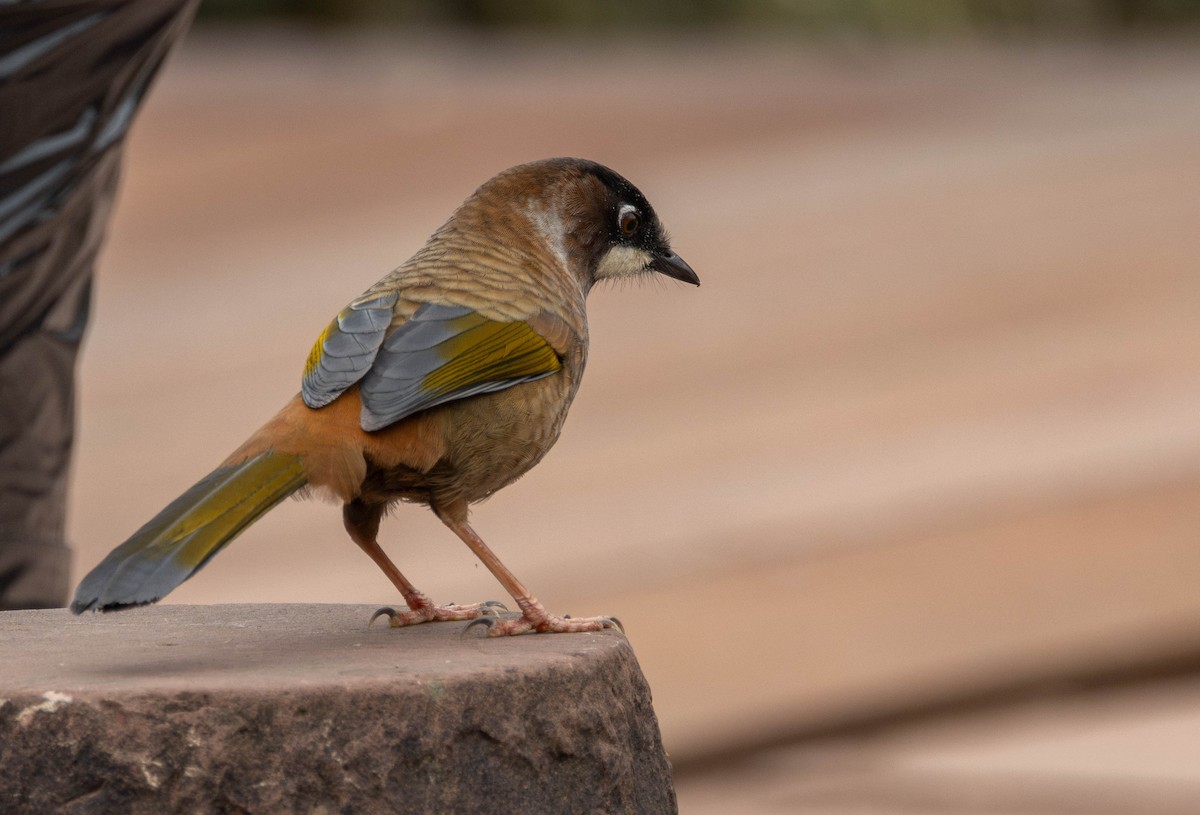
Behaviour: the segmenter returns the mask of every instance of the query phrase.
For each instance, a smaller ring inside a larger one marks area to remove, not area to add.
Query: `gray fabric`
[[[88,303],[88,279],[82,276],[54,305],[37,331],[26,333],[0,357],[0,609],[62,606],[69,590],[69,551],[65,543],[65,512],[69,461],[74,432],[74,368]]]
[[[92,270],[106,229],[118,177],[123,136],[164,56],[190,22],[198,0],[50,0],[14,5],[0,4],[0,28],[4,33],[0,54],[0,127],[0,608],[60,606],[67,599],[69,555],[65,540],[67,478],[74,432],[74,366],[86,323]]]

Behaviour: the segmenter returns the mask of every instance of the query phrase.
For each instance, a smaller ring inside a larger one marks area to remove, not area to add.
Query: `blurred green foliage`
[[[759,27],[784,28],[818,34],[855,31],[870,35],[891,36],[983,34],[1098,33],[1168,28],[1200,22],[1200,0],[729,0],[575,0],[568,2],[533,0],[517,3],[504,0],[203,0],[201,18],[231,21],[276,18],[316,23],[394,26],[451,26],[475,28],[662,28]]]

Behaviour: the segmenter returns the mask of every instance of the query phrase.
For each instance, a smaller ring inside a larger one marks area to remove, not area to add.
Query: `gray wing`
[[[420,410],[475,395],[497,391],[554,374],[562,365],[551,345],[525,321],[502,322],[491,320],[466,307],[423,304],[409,321],[398,327],[384,341],[362,383],[361,427],[368,431],[378,430]]]
[[[302,382],[302,395],[306,404],[314,409],[329,404],[354,383],[361,382],[361,425],[367,432],[380,429],[421,410],[474,395],[496,391],[554,374],[562,364],[549,342],[525,321],[502,322],[491,320],[466,307],[423,303],[410,319],[388,333],[397,299],[396,293],[358,299],[340,313],[322,333],[310,353]]]
[[[366,374],[374,361],[393,318],[393,308],[397,300],[396,292],[370,297],[360,297],[340,312],[318,338],[308,357],[302,381],[301,395],[308,406],[315,409],[327,405]]]

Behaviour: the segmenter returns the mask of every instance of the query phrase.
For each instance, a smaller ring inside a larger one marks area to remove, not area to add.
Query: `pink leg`
[[[478,619],[477,623],[488,625],[487,635],[491,637],[520,634],[531,631],[563,633],[570,632],[595,631],[607,628],[621,628],[620,622],[612,617],[569,618],[549,614],[542,605],[499,559],[469,525],[466,519],[466,504],[462,503],[446,507],[434,505],[434,510],[443,523],[459,536],[511,595],[522,611],[522,616],[516,620]]]
[[[391,628],[433,621],[472,620],[484,615],[496,615],[496,607],[505,608],[502,604],[491,601],[471,606],[451,605],[435,606],[429,597],[420,591],[398,570],[378,544],[376,538],[383,507],[354,503],[344,505],[344,524],[351,537],[376,564],[400,592],[408,608],[404,613],[391,608],[380,609],[372,617],[370,622],[383,615],[388,616]]]

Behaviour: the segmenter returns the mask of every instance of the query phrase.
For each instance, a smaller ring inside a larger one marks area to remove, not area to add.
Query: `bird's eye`
[[[624,237],[631,237],[635,235],[640,225],[640,221],[637,211],[631,207],[624,207],[619,214],[619,225],[621,233]]]

